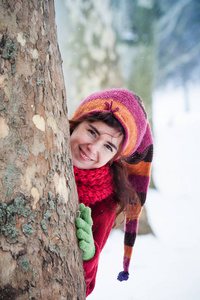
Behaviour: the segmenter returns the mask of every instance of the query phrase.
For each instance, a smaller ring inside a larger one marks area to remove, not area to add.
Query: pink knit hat
[[[125,227],[124,250],[124,254],[123,265],[124,271],[120,272],[118,276],[118,281],[127,280],[129,275],[128,271],[133,248],[135,241],[138,225],[138,220],[142,207],[145,202],[150,179],[150,173],[153,154],[153,141],[151,132],[144,106],[140,97],[125,89],[112,89],[91,94],[82,102],[76,110],[72,119],[77,119],[85,115],[100,112],[112,112],[115,118],[120,122],[124,129],[125,133],[125,137],[120,154],[118,157],[123,159],[129,175],[129,179],[131,184],[137,193],[140,199],[140,204],[130,204],[126,214]]]

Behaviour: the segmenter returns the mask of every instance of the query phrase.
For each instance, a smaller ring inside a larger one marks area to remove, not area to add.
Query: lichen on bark
[[[53,1],[27,1],[1,0],[0,5],[0,10],[5,19],[0,24],[0,126],[0,188],[1,192],[0,213],[0,300],[11,299],[65,299],[69,289],[70,291],[71,299],[85,299],[85,286],[81,255],[76,239],[74,222],[78,201],[72,170],[67,161],[70,161],[69,126],[67,116],[66,95],[56,32],[54,5]]]

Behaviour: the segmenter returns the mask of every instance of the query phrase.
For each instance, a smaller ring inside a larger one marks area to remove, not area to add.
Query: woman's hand
[[[91,209],[88,207],[84,207],[86,206],[82,203],[79,205],[80,215],[76,220],[76,227],[78,228],[76,233],[79,240],[79,246],[83,251],[83,261],[87,261],[93,258],[95,254],[95,248],[93,236],[92,232],[92,228],[93,222],[91,216]]]

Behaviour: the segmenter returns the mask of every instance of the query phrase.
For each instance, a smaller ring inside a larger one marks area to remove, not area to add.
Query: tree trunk
[[[85,282],[81,254],[77,245],[74,222],[78,205],[78,199],[74,182],[69,140],[69,128],[67,116],[66,97],[60,55],[58,47],[54,16],[54,1],[47,1],[21,0],[1,0],[0,5],[1,20],[0,25],[0,66],[1,70],[0,81],[1,88],[0,101],[0,223],[0,299],[69,299],[85,299]]]
[[[58,38],[60,32],[60,48],[63,58],[64,63],[63,66],[64,73],[67,80],[66,84],[68,92],[68,99],[74,99],[68,104],[69,114],[72,115],[75,109],[86,96],[96,91],[110,88],[114,88],[123,84],[119,69],[118,58],[115,50],[116,44],[115,33],[112,26],[112,12],[109,5],[109,0],[94,0],[96,1],[86,0],[79,2],[72,0],[65,1],[55,0],[56,13],[58,29]],[[64,27],[68,29],[63,30],[63,22],[64,23]]]
[[[132,64],[132,68],[129,79],[127,84],[129,89],[133,90],[137,94],[143,99],[149,122],[153,131],[152,114],[152,98],[154,87],[155,76],[156,66],[156,54],[157,48],[155,33],[155,26],[157,15],[157,0],[149,1],[149,5],[145,2],[138,3],[137,9],[135,14],[137,21],[137,27],[138,41],[136,45],[134,45],[133,49],[135,53]],[[153,176],[151,176],[150,188],[155,188]]]

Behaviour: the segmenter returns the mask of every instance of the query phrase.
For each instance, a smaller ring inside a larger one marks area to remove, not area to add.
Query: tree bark
[[[75,186],[70,150],[69,128],[67,116],[66,97],[62,70],[60,53],[58,48],[54,14],[54,1],[1,0],[0,5],[0,53],[1,57],[0,64],[1,73],[0,78],[1,91],[0,98],[0,239],[0,299],[85,299],[85,282],[81,254],[77,245],[74,222],[78,205],[78,199]]]
[[[123,85],[118,62],[118,58],[116,54],[116,42],[115,33],[112,26],[112,12],[109,5],[109,0],[97,0],[95,1],[87,0],[79,2],[72,0],[65,1],[55,0],[55,5],[57,14],[58,36],[60,32],[60,48],[63,58],[64,63],[63,66],[64,73],[67,80],[66,84],[68,92],[68,98],[73,99],[68,106],[70,116],[83,99],[90,94],[97,91]],[[63,30],[63,22],[64,26],[68,29]]]

